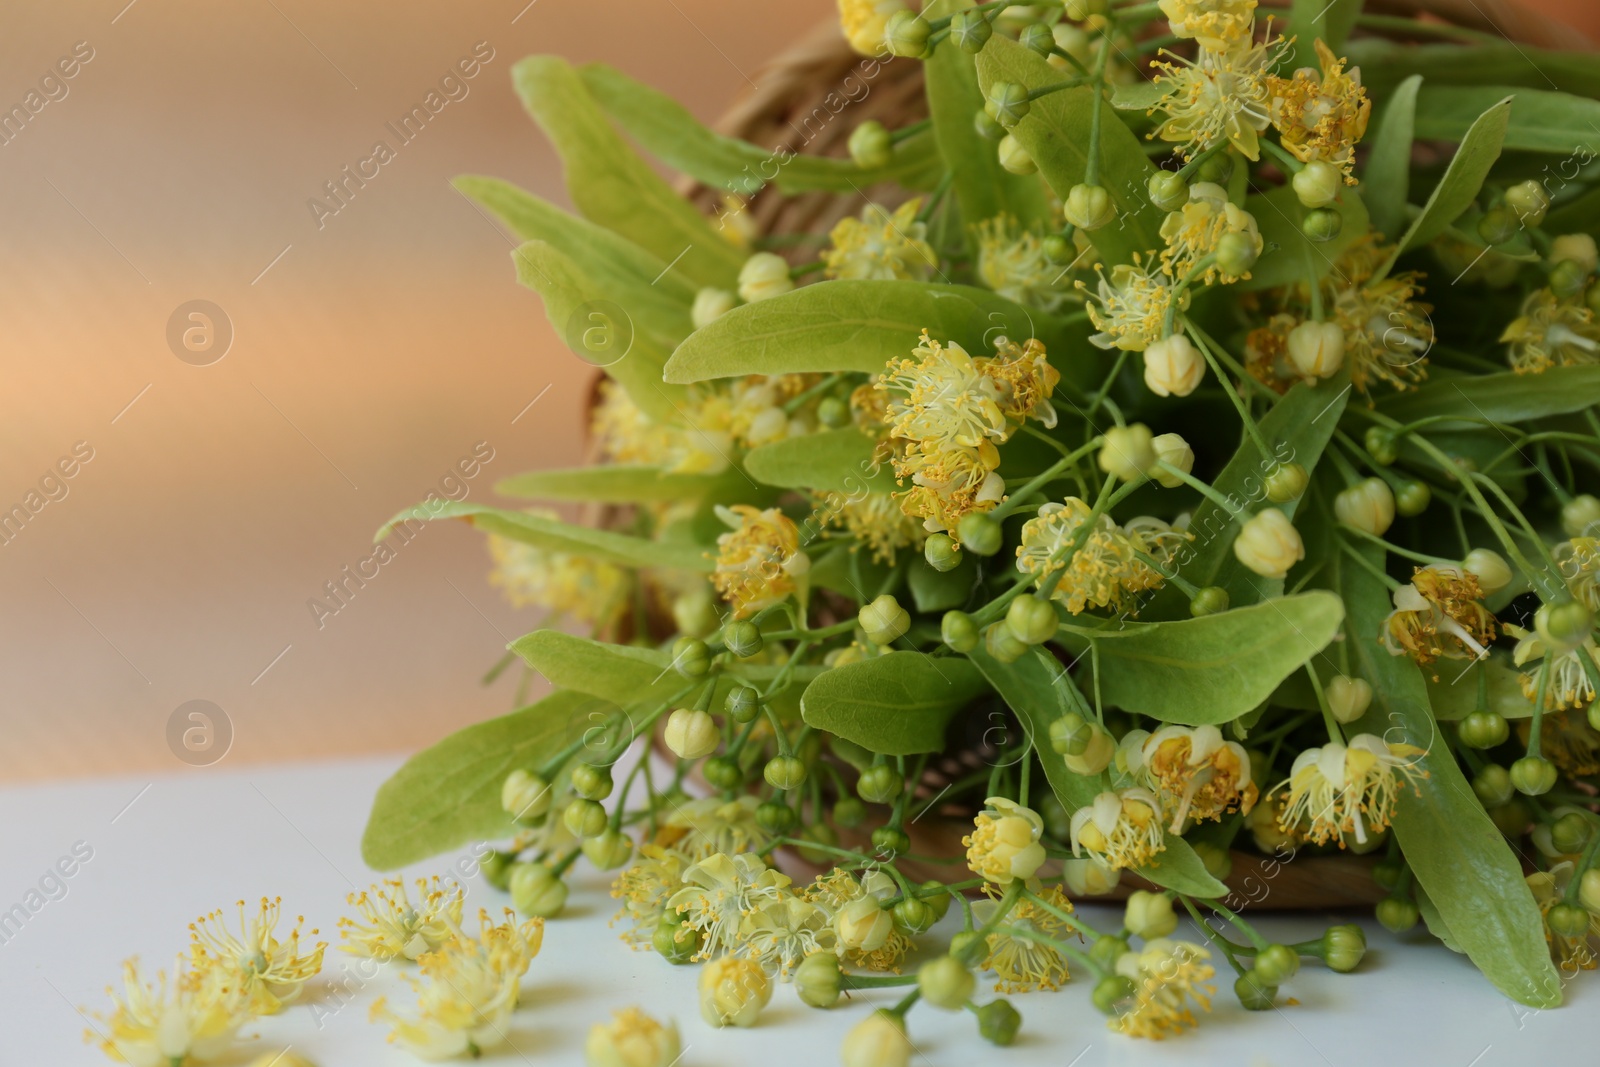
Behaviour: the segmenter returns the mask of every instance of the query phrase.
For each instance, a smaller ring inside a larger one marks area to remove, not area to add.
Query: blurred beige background
[[[34,115],[10,122],[0,154],[0,513],[44,502],[23,526],[0,537],[0,781],[140,769],[185,770],[167,745],[168,720],[187,700],[210,700],[224,710],[235,732],[226,764],[412,749],[510,706],[515,672],[487,690],[478,681],[507,641],[537,621],[502,604],[486,585],[482,536],[458,523],[429,528],[319,627],[306,602],[370,552],[371,533],[388,517],[433,489],[481,441],[495,457],[470,484],[471,499],[487,499],[493,481],[523,469],[579,462],[588,367],[565,353],[534,297],[514,284],[505,236],[445,183],[464,171],[498,175],[564,201],[555,161],[508,87],[511,63],[535,51],[606,61],[671,93],[708,121],[757,76],[762,61],[832,14],[832,0],[689,0],[328,3],[317,0],[32,2],[0,13],[0,109],[11,110],[78,48],[75,76],[45,83]],[[306,202],[357,161],[479,41],[494,51],[479,75],[335,215],[318,226]],[[182,362],[167,345],[168,318],[195,298],[220,305],[233,325],[232,348],[209,367]],[[60,482],[47,478],[74,449],[93,457]],[[1600,28],[1597,6],[1579,0],[1569,8],[1591,33]]]

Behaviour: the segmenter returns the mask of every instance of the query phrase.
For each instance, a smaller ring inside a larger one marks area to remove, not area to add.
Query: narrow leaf
[[[981,645],[966,654],[1015,714],[1038,754],[1047,779],[1056,797],[1070,813],[1088,805],[1102,789],[1101,778],[1072,773],[1055,754],[1049,743],[1049,724],[1071,712],[1089,715],[1089,708],[1062,664],[1042,649],[1034,649],[1011,664],[1003,664],[989,656]]]
[[[1388,398],[1378,406],[1385,414],[1404,423],[1430,417],[1449,417],[1470,420],[1516,423],[1584,410],[1600,403],[1600,366],[1553,367],[1542,373],[1522,375],[1513,373],[1437,378],[1414,390]]]
[[[493,490],[499,495],[551,500],[626,503],[649,501],[690,499],[703,495],[718,483],[717,475],[670,473],[652,467],[618,465],[532,471],[506,478],[496,484]]]
[[[1600,101],[1567,93],[1538,89],[1481,84],[1468,86],[1426,86],[1421,91],[1415,123],[1418,138],[1461,142],[1479,116],[1505,98],[1512,101],[1502,147],[1506,150],[1521,150],[1573,156],[1581,153],[1590,158],[1594,156],[1593,137],[1600,124]]]
[[[1508,96],[1478,116],[1466,132],[1444,175],[1429,197],[1422,211],[1413,221],[1391,256],[1378,273],[1379,277],[1387,273],[1399,256],[1409,249],[1429,242],[1440,234],[1473,203],[1484,181],[1500,154],[1510,115],[1512,99]]]
[[[1405,224],[1418,92],[1422,79],[1420,75],[1412,75],[1398,85],[1385,106],[1372,137],[1368,138],[1371,148],[1361,187],[1371,217],[1372,225],[1391,241],[1397,238]]]

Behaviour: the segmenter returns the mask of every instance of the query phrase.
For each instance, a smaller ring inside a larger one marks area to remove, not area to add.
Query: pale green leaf
[[[1416,114],[1416,136],[1430,140],[1461,141],[1479,116],[1508,98],[1511,102],[1509,119],[1506,125],[1502,148],[1565,155],[1585,153],[1592,159],[1595,132],[1600,126],[1600,101],[1567,93],[1538,89],[1482,84],[1469,86],[1426,85],[1421,91]]]
[[[1385,100],[1400,82],[1414,74],[1421,74],[1429,85],[1520,86],[1542,90],[1553,89],[1590,97],[1600,96],[1600,68],[1591,52],[1582,50],[1554,51],[1511,42],[1419,44],[1369,36],[1346,42],[1344,53],[1353,65],[1360,65],[1362,82],[1374,99]]]
[[[886,755],[907,755],[941,749],[949,718],[987,689],[981,675],[969,661],[955,657],[935,658],[920,652],[896,651],[829,670],[810,683],[802,699],[802,717],[807,724]]]
[[[1153,862],[1135,869],[1139,875],[1160,886],[1193,897],[1216,899],[1226,897],[1229,892],[1228,887],[1208,872],[1196,851],[1182,837],[1170,833],[1165,836],[1166,847]]]
[[[1303,67],[1317,68],[1319,64],[1313,43],[1320,38],[1336,55],[1340,53],[1347,37],[1361,11],[1363,0],[1292,0],[1287,32],[1295,38],[1294,54],[1281,65],[1287,70]]]
[[[1433,240],[1472,204],[1500,153],[1510,116],[1512,99],[1508,97],[1499,101],[1477,117],[1466,132],[1445,173],[1429,197],[1421,212],[1411,223],[1389,259],[1379,271],[1380,277],[1387,272],[1403,252]]]
[[[876,441],[853,428],[847,427],[786,438],[753,448],[745,457],[744,466],[751,477],[767,485],[792,489],[826,490],[855,496],[868,491],[889,492],[895,485],[892,469],[874,457]]]
[[[954,569],[943,572],[937,571],[927,563],[921,554],[917,552],[910,560],[907,581],[917,611],[925,614],[942,612],[961,607],[977,592],[978,574],[976,565],[968,553]]]
[[[626,465],[601,465],[588,467],[531,471],[501,480],[493,487],[496,494],[534,499],[615,503],[692,499],[705,494],[719,482],[716,475],[666,472],[658,468]]]
[[[1418,388],[1385,399],[1379,406],[1385,414],[1403,423],[1431,417],[1443,417],[1513,423],[1581,411],[1600,404],[1600,366],[1553,367],[1539,374],[1506,373],[1442,378],[1427,382]]]
[[[1339,256],[1368,231],[1368,212],[1361,197],[1354,188],[1345,187],[1337,201],[1328,206],[1342,218],[1341,230],[1331,241],[1311,242],[1303,232],[1302,223],[1306,210],[1300,203],[1292,187],[1285,185],[1266,193],[1246,197],[1245,208],[1255,217],[1265,249],[1247,279],[1237,283],[1236,289],[1255,290],[1302,283],[1310,272],[1320,279],[1331,272]]]
[[[1495,649],[1488,660],[1476,663],[1442,663],[1438,665],[1439,681],[1426,677],[1430,705],[1435,718],[1443,721],[1460,720],[1479,707],[1480,671],[1487,676],[1486,708],[1508,719],[1531,718],[1533,704],[1531,699],[1523,693],[1520,680],[1521,674],[1512,664],[1508,653]]]
[[[1373,134],[1367,138],[1372,150],[1362,176],[1361,188],[1371,217],[1372,225],[1390,240],[1396,239],[1405,225],[1418,93],[1422,80],[1421,75],[1412,75],[1398,85],[1383,109]]]
[[[1069,770],[1049,746],[1049,724],[1070,712],[1090,717],[1092,713],[1064,667],[1043,649],[1034,648],[1010,665],[991,658],[981,644],[967,655],[1015,714],[1021,726],[1040,754],[1040,763],[1053,792],[1069,813],[1088,806],[1102,789],[1100,776],[1079,775]]]

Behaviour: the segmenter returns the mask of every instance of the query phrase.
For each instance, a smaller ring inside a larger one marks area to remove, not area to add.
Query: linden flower
[[[1288,341],[1289,333],[1302,321],[1294,315],[1280,312],[1270,316],[1264,324],[1253,329],[1247,334],[1245,342],[1246,370],[1255,378],[1281,395],[1304,378],[1289,356]]]
[[[635,1006],[615,1011],[610,1023],[595,1023],[591,1028],[585,1044],[585,1058],[590,1067],[673,1067],[681,1057],[681,1043],[676,1025],[670,1019],[664,1026]]]
[[[1555,545],[1553,555],[1561,575],[1573,596],[1594,611],[1600,612],[1600,538],[1589,536],[1578,536]]]
[[[1595,691],[1584,668],[1578,647],[1558,651],[1551,660],[1545,687],[1545,712],[1556,712],[1582,708],[1594,701]],[[1542,637],[1535,632],[1508,624],[1504,627],[1508,634],[1520,638],[1512,653],[1514,662],[1519,668],[1550,656],[1550,649]],[[1537,698],[1538,676],[1542,667],[1522,672],[1519,679],[1523,694],[1531,702]],[[1591,634],[1581,646],[1595,662],[1600,663],[1600,647]],[[1547,731],[1552,720],[1548,714],[1544,720]]]
[[[1205,948],[1188,942],[1159,938],[1147,942],[1139,952],[1125,952],[1116,960],[1115,971],[1135,984],[1132,1005],[1108,1021],[1108,1028],[1133,1036],[1159,1040],[1198,1024],[1190,1003],[1208,1012],[1214,986],[1207,984],[1215,972]]]
[[[926,224],[916,218],[923,202],[919,198],[908,201],[890,213],[880,206],[873,204],[864,209],[859,219],[849,217],[839,220],[830,233],[831,247],[822,252],[826,277],[838,279],[926,280],[937,265],[937,255],[926,240]]]
[[[423,957],[421,964],[426,984],[406,975],[417,994],[417,1014],[411,1019],[392,1012],[382,996],[373,1003],[369,1015],[372,1021],[387,1021],[391,1026],[389,1041],[400,1043],[420,1059],[437,1060],[467,1055],[475,1058],[505,1042],[511,1015],[518,1001],[520,976],[506,955],[489,953],[478,943],[462,940]]]
[[[730,402],[720,385],[703,387],[694,396],[687,427],[660,424],[639,409],[623,388],[608,380],[600,383],[590,428],[604,455],[617,463],[657,467],[672,473],[718,473],[728,468],[735,442],[726,425],[730,416]]]
[[[1150,735],[1138,752],[1139,766],[1129,768],[1131,774],[1142,772],[1158,785],[1164,812],[1170,815],[1169,833],[1181,833],[1186,820],[1220,819],[1228,811],[1237,810],[1247,815],[1255,804],[1259,792],[1251,777],[1249,756],[1238,742],[1225,742],[1219,729],[1211,724],[1197,727],[1167,726]]]
[[[1003,215],[981,222],[976,226],[977,267],[978,276],[986,287],[1015,302],[1047,312],[1057,312],[1071,290],[1071,284],[1063,282],[1069,266],[1053,263],[1046,254],[1042,237],[1031,229],[1020,226],[1013,217]]]
[[[625,917],[632,921],[634,927],[622,935],[623,939],[635,948],[649,944],[670,895],[681,886],[683,873],[694,861],[680,850],[653,844],[642,844],[639,849],[637,862],[620,872],[612,885],[611,895],[623,903],[612,923]]]
[[[1428,775],[1415,762],[1425,751],[1410,744],[1388,743],[1373,734],[1358,734],[1346,745],[1334,742],[1304,751],[1294,760],[1288,780],[1288,799],[1279,823],[1285,832],[1301,827],[1309,840],[1321,846],[1337,839],[1341,848],[1345,847],[1343,835],[1353,835],[1357,844],[1366,844],[1369,834],[1380,833],[1389,827],[1402,778],[1409,782]]]
[[[1257,257],[1265,246],[1253,215],[1229,201],[1227,191],[1221,186],[1208,182],[1198,182],[1190,186],[1189,201],[1178,210],[1167,214],[1159,233],[1167,245],[1161,255],[1162,268],[1174,278],[1187,277],[1204,258],[1215,252],[1223,237],[1229,234],[1242,234],[1249,240]],[[1233,276],[1214,263],[1202,270],[1197,280],[1206,286],[1218,282],[1229,284],[1249,277],[1249,271]]]
[[[1361,84],[1359,66],[1344,70],[1344,62],[1320,39],[1314,42],[1322,72],[1304,68],[1296,70],[1290,78],[1268,77],[1272,124],[1279,130],[1281,145],[1302,162],[1323,161],[1341,169],[1347,184],[1356,184],[1351,172],[1355,157],[1354,146],[1365,135],[1372,104]]]
[[[1021,900],[1009,911],[1000,930],[987,936],[988,954],[980,966],[995,973],[997,980],[994,989],[1001,994],[1059,989],[1069,978],[1067,957],[1048,941],[1061,941],[1074,932],[1063,919],[1030,900]],[[1038,895],[1055,910],[1071,913],[1074,907],[1060,886],[1048,886]],[[973,909],[980,915],[994,909],[980,904]],[[1027,935],[1035,935],[1046,940],[1037,940]]]
[[[863,55],[870,56],[881,55],[884,51],[884,35],[887,22],[893,14],[906,8],[904,0],[837,0],[843,33],[853,49]]]
[[[1168,21],[1171,32],[1178,37],[1195,39],[1203,48],[1221,52],[1249,40],[1253,31],[1254,13],[1257,6],[1256,0],[1159,0],[1160,9]]]
[[[1158,798],[1148,790],[1136,787],[1114,792],[1101,792],[1092,802],[1073,813],[1070,824],[1070,837],[1074,855],[1086,853],[1115,870],[1145,865],[1166,848]]]
[[[712,581],[720,595],[730,604],[735,618],[744,619],[787,598],[796,589],[796,579],[804,576],[809,569],[809,557],[799,548],[799,533],[794,523],[777,508],[760,509],[744,504],[735,504],[731,509],[717,504],[716,513],[732,530],[718,537],[718,551]]]
[[[1052,571],[1066,569],[1050,595],[1075,615],[1091,607],[1127,611],[1138,594],[1161,586],[1161,573],[1138,557],[1141,551],[1159,560],[1188,536],[1157,520],[1143,517],[1131,521],[1128,528],[1119,527],[1109,516],[1100,516],[1093,530],[1069,559],[1064,555],[1091,514],[1092,508],[1080,498],[1068,497],[1062,503],[1048,502],[1023,527],[1017,553],[1017,570],[1036,575],[1041,585]]]
[[[742,933],[746,921],[759,907],[782,899],[791,883],[789,877],[768,867],[759,857],[749,853],[730,855],[719,853],[689,867],[682,873],[683,886],[667,898],[666,907],[683,914],[685,924],[704,934],[703,944],[696,958],[708,958],[719,952],[735,953],[743,947]]]
[[[824,522],[834,526],[841,526],[869,549],[874,560],[892,565],[896,553],[903,548],[920,548],[927,536],[927,531],[904,511],[892,495],[883,493],[863,493],[854,496],[828,490],[817,497],[818,510]]]
[[[180,956],[172,980],[162,971],[153,985],[141,981],[136,960],[130,959],[123,964],[123,995],[108,987],[115,1008],[110,1016],[96,1013],[104,1025],[104,1033],[86,1032],[85,1040],[99,1039],[100,1047],[108,1056],[137,1067],[163,1067],[214,1060],[227,1052],[239,1027],[251,1018],[249,999],[240,982],[220,968],[187,969]]]
[[[730,802],[714,795],[675,805],[656,835],[656,844],[676,848],[696,862],[717,853],[732,854],[759,850],[767,844],[768,836],[755,819],[760,800],[752,795],[743,795]]]
[[[821,950],[832,935],[832,915],[819,904],[792,893],[786,893],[778,899],[759,905],[753,914],[747,917],[741,929],[743,950],[764,969],[786,977],[808,956]]]
[[[1393,656],[1408,655],[1424,667],[1442,656],[1451,659],[1483,659],[1497,634],[1494,617],[1482,603],[1483,595],[1476,576],[1452,565],[1434,565],[1416,568],[1412,583],[1394,590],[1392,597],[1396,609],[1387,617],[1380,640]]]
[[[1548,287],[1531,292],[1523,305],[1521,315],[1508,325],[1498,340],[1508,344],[1509,364],[1519,374],[1540,373],[1551,367],[1593,364],[1600,361],[1600,324],[1596,323],[1593,311],[1582,304],[1560,300]]]
[[[1088,339],[1099,348],[1142,352],[1151,344],[1167,335],[1166,318],[1174,300],[1171,280],[1157,270],[1142,267],[1136,263],[1113,266],[1109,279],[1101,270],[1096,292],[1096,301],[1085,304],[1092,324],[1099,330]],[[1179,311],[1187,307],[1189,297],[1186,292],[1180,300]]]
[[[1259,133],[1269,125],[1272,105],[1271,72],[1288,46],[1282,37],[1252,45],[1249,34],[1223,52],[1203,48],[1194,61],[1161,50],[1178,62],[1155,61],[1152,65],[1162,71],[1153,81],[1168,88],[1154,108],[1168,116],[1156,131],[1163,140],[1178,143],[1176,151],[1186,160],[1218,144],[1229,143],[1250,161],[1259,159]]]
[[[419,902],[415,907],[409,899],[404,882],[399,879],[385,880],[383,889],[373,885],[372,890],[349,895],[346,902],[358,910],[359,919],[341,918],[339,924],[343,951],[384,961],[399,957],[414,960],[449,943],[454,937],[462,916],[464,891],[458,883],[450,894],[440,888],[440,879],[436,876],[430,880],[418,878]]]
[[[852,903],[870,897],[880,903],[899,895],[899,887],[892,877],[882,870],[871,870],[860,879],[838,867],[816,879],[800,893],[804,899],[819,905],[827,912],[836,917]],[[909,938],[894,927],[891,921],[882,941],[874,949],[849,948],[838,950],[842,960],[877,971],[895,970],[900,959],[913,947]]]
[[[1005,885],[1017,879],[1030,879],[1046,859],[1044,846],[1039,842],[1043,832],[1043,820],[1035,811],[1003,797],[989,797],[984,808],[975,818],[975,831],[963,838],[969,868],[992,884]]]
[[[1600,732],[1590,726],[1586,716],[1577,713],[1577,708],[1571,710],[1548,712],[1542,717],[1541,732],[1541,754],[1552,761],[1569,776],[1575,778],[1586,777],[1600,773]],[[1518,723],[1518,736],[1525,745],[1528,741],[1531,733],[1531,720],[1525,718]],[[1525,677],[1524,681],[1525,693],[1527,684]]]
[[[603,623],[613,615],[627,593],[627,576],[623,569],[612,564],[577,555],[547,549],[492,534],[487,543],[495,566],[490,575],[491,584],[503,590],[507,599],[516,607],[533,606],[589,624]],[[555,512],[530,508],[528,512],[542,518],[557,519]]]
[[[1570,975],[1581,969],[1595,969],[1597,965],[1596,955],[1589,942],[1591,937],[1600,936],[1600,918],[1591,913],[1588,929],[1576,937],[1556,933],[1545,923],[1545,937],[1552,953],[1564,974]],[[1574,871],[1574,863],[1564,860],[1547,871],[1539,871],[1528,875],[1525,880],[1543,917],[1555,906],[1563,902]]]
[[[1352,278],[1349,285],[1334,289],[1331,296],[1332,314],[1345,336],[1345,360],[1350,367],[1353,386],[1364,395],[1377,380],[1386,381],[1399,391],[1409,388],[1426,377],[1426,358],[1436,336],[1429,315],[1432,306],[1414,299],[1425,291],[1417,284],[1418,274],[1409,271],[1369,285]],[[1348,262],[1341,256],[1340,266]],[[1329,277],[1339,274],[1338,268]]]
[[[274,935],[280,915],[281,898],[270,901],[263,897],[255,920],[246,920],[243,901],[239,901],[240,936],[235,937],[226,925],[219,910],[190,924],[193,962],[197,972],[217,967],[245,992],[253,1015],[272,1015],[299,996],[305,982],[320,971],[326,944],[319,941],[311,952],[300,954],[300,917],[284,942]]]

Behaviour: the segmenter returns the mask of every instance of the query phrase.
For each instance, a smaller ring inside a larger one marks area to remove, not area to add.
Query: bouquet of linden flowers
[[[1557,965],[1591,967],[1600,917],[1595,611],[1600,610],[1600,285],[1595,279],[1600,180],[1586,141],[1600,114],[1593,59],[1528,49],[1444,25],[1362,14],[1360,0],[1297,0],[1282,21],[1245,0],[1041,3],[839,0],[864,85],[890,64],[921,64],[928,118],[895,128],[855,119],[846,160],[712,134],[671,101],[606,67],[535,56],[516,67],[516,86],[563,159],[576,216],[495,179],[458,182],[523,241],[513,263],[575,353],[605,369],[591,418],[599,465],[509,478],[503,495],[592,506],[587,525],[541,510],[430,500],[394,522],[460,517],[489,533],[497,585],[567,624],[522,636],[509,649],[556,691],[504,718],[470,727],[411,760],[379,794],[364,846],[383,869],[492,837],[484,871],[527,916],[557,916],[574,862],[614,871],[626,942],[699,969],[703,1013],[712,1024],[750,1025],[779,984],[824,1009],[850,989],[903,985],[906,997],[850,1031],[845,1063],[905,1064],[912,1006],[972,1010],[984,1038],[1007,1045],[1020,1022],[1009,1001],[975,993],[983,972],[1006,994],[1080,984],[1120,1033],[1160,1039],[1194,1025],[1220,980],[1251,1010],[1270,1007],[1307,957],[1350,972],[1366,948],[1353,924],[1298,945],[1270,944],[1242,915],[1226,881],[1235,862],[1359,863],[1385,927],[1425,926],[1509,996],[1533,1006],[1560,1002]],[[762,233],[742,206],[766,184],[765,199],[824,191],[861,204],[827,233]],[[715,219],[675,193],[629,141],[726,198]],[[1073,907],[1118,888],[1133,891],[1121,929],[1096,930]],[[914,824],[965,823],[961,849],[914,845]],[[1179,913],[1197,920],[1199,940],[1172,940]]]

